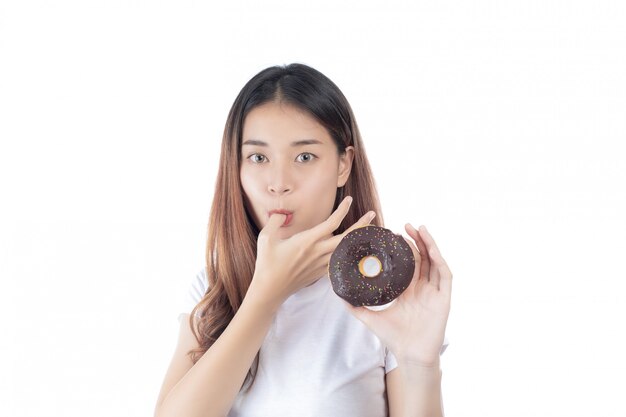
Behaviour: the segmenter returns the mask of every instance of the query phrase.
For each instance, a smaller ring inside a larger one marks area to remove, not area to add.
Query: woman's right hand
[[[376,213],[372,211],[367,213],[348,229],[341,234],[335,236],[331,235],[340,225],[342,221],[347,214],[353,198],[348,196],[340,203],[335,211],[325,221],[310,229],[297,233],[286,239],[277,238],[277,232],[287,218],[285,214],[272,214],[265,227],[260,231],[257,242],[257,255],[254,276],[248,292],[278,308],[289,296],[302,288],[311,284],[327,272],[331,254],[345,235],[356,228],[369,225]]]

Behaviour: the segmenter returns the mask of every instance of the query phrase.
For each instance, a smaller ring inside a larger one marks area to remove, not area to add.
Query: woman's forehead
[[[247,145],[252,145],[270,147],[296,147],[306,145],[313,145],[318,146],[331,145],[332,141],[326,129],[312,116],[306,112],[289,105],[274,103],[268,103],[250,110],[244,121],[242,146]]]

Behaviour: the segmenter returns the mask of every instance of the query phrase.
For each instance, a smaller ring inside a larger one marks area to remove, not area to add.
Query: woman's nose
[[[269,192],[273,194],[282,194],[286,193],[290,191],[292,187],[285,181],[278,181],[277,180],[270,182],[270,183],[268,187]]]
[[[269,189],[270,193],[275,194],[280,194],[278,195],[284,194],[290,191],[290,187],[289,187],[286,185],[270,185]]]
[[[273,172],[270,180],[268,184],[268,191],[273,194],[283,194],[291,191],[292,187],[291,180],[291,175],[286,167],[277,167],[277,169]]]

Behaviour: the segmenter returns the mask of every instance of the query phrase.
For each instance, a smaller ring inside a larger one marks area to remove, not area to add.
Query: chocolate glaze
[[[328,267],[328,274],[335,293],[354,306],[376,306],[386,304],[398,297],[409,285],[413,276],[415,268],[415,260],[412,250],[402,236],[398,235],[383,227],[369,225],[355,229],[346,235],[340,242],[331,255]],[[361,274],[359,270],[359,262],[362,258],[370,255],[375,256],[379,259],[382,265],[382,271],[375,277],[368,277]]]

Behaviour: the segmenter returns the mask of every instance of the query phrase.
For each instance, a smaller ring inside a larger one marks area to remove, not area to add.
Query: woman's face
[[[345,184],[350,173],[353,156],[353,146],[347,147],[345,155],[340,157],[335,144],[326,129],[307,113],[287,104],[271,102],[254,108],[244,119],[240,179],[245,195],[246,204],[252,214],[258,228],[262,229],[267,223],[270,210],[284,209],[293,213],[288,224],[281,227],[278,236],[283,239],[301,231],[309,229],[326,220],[332,211],[337,189]]]

